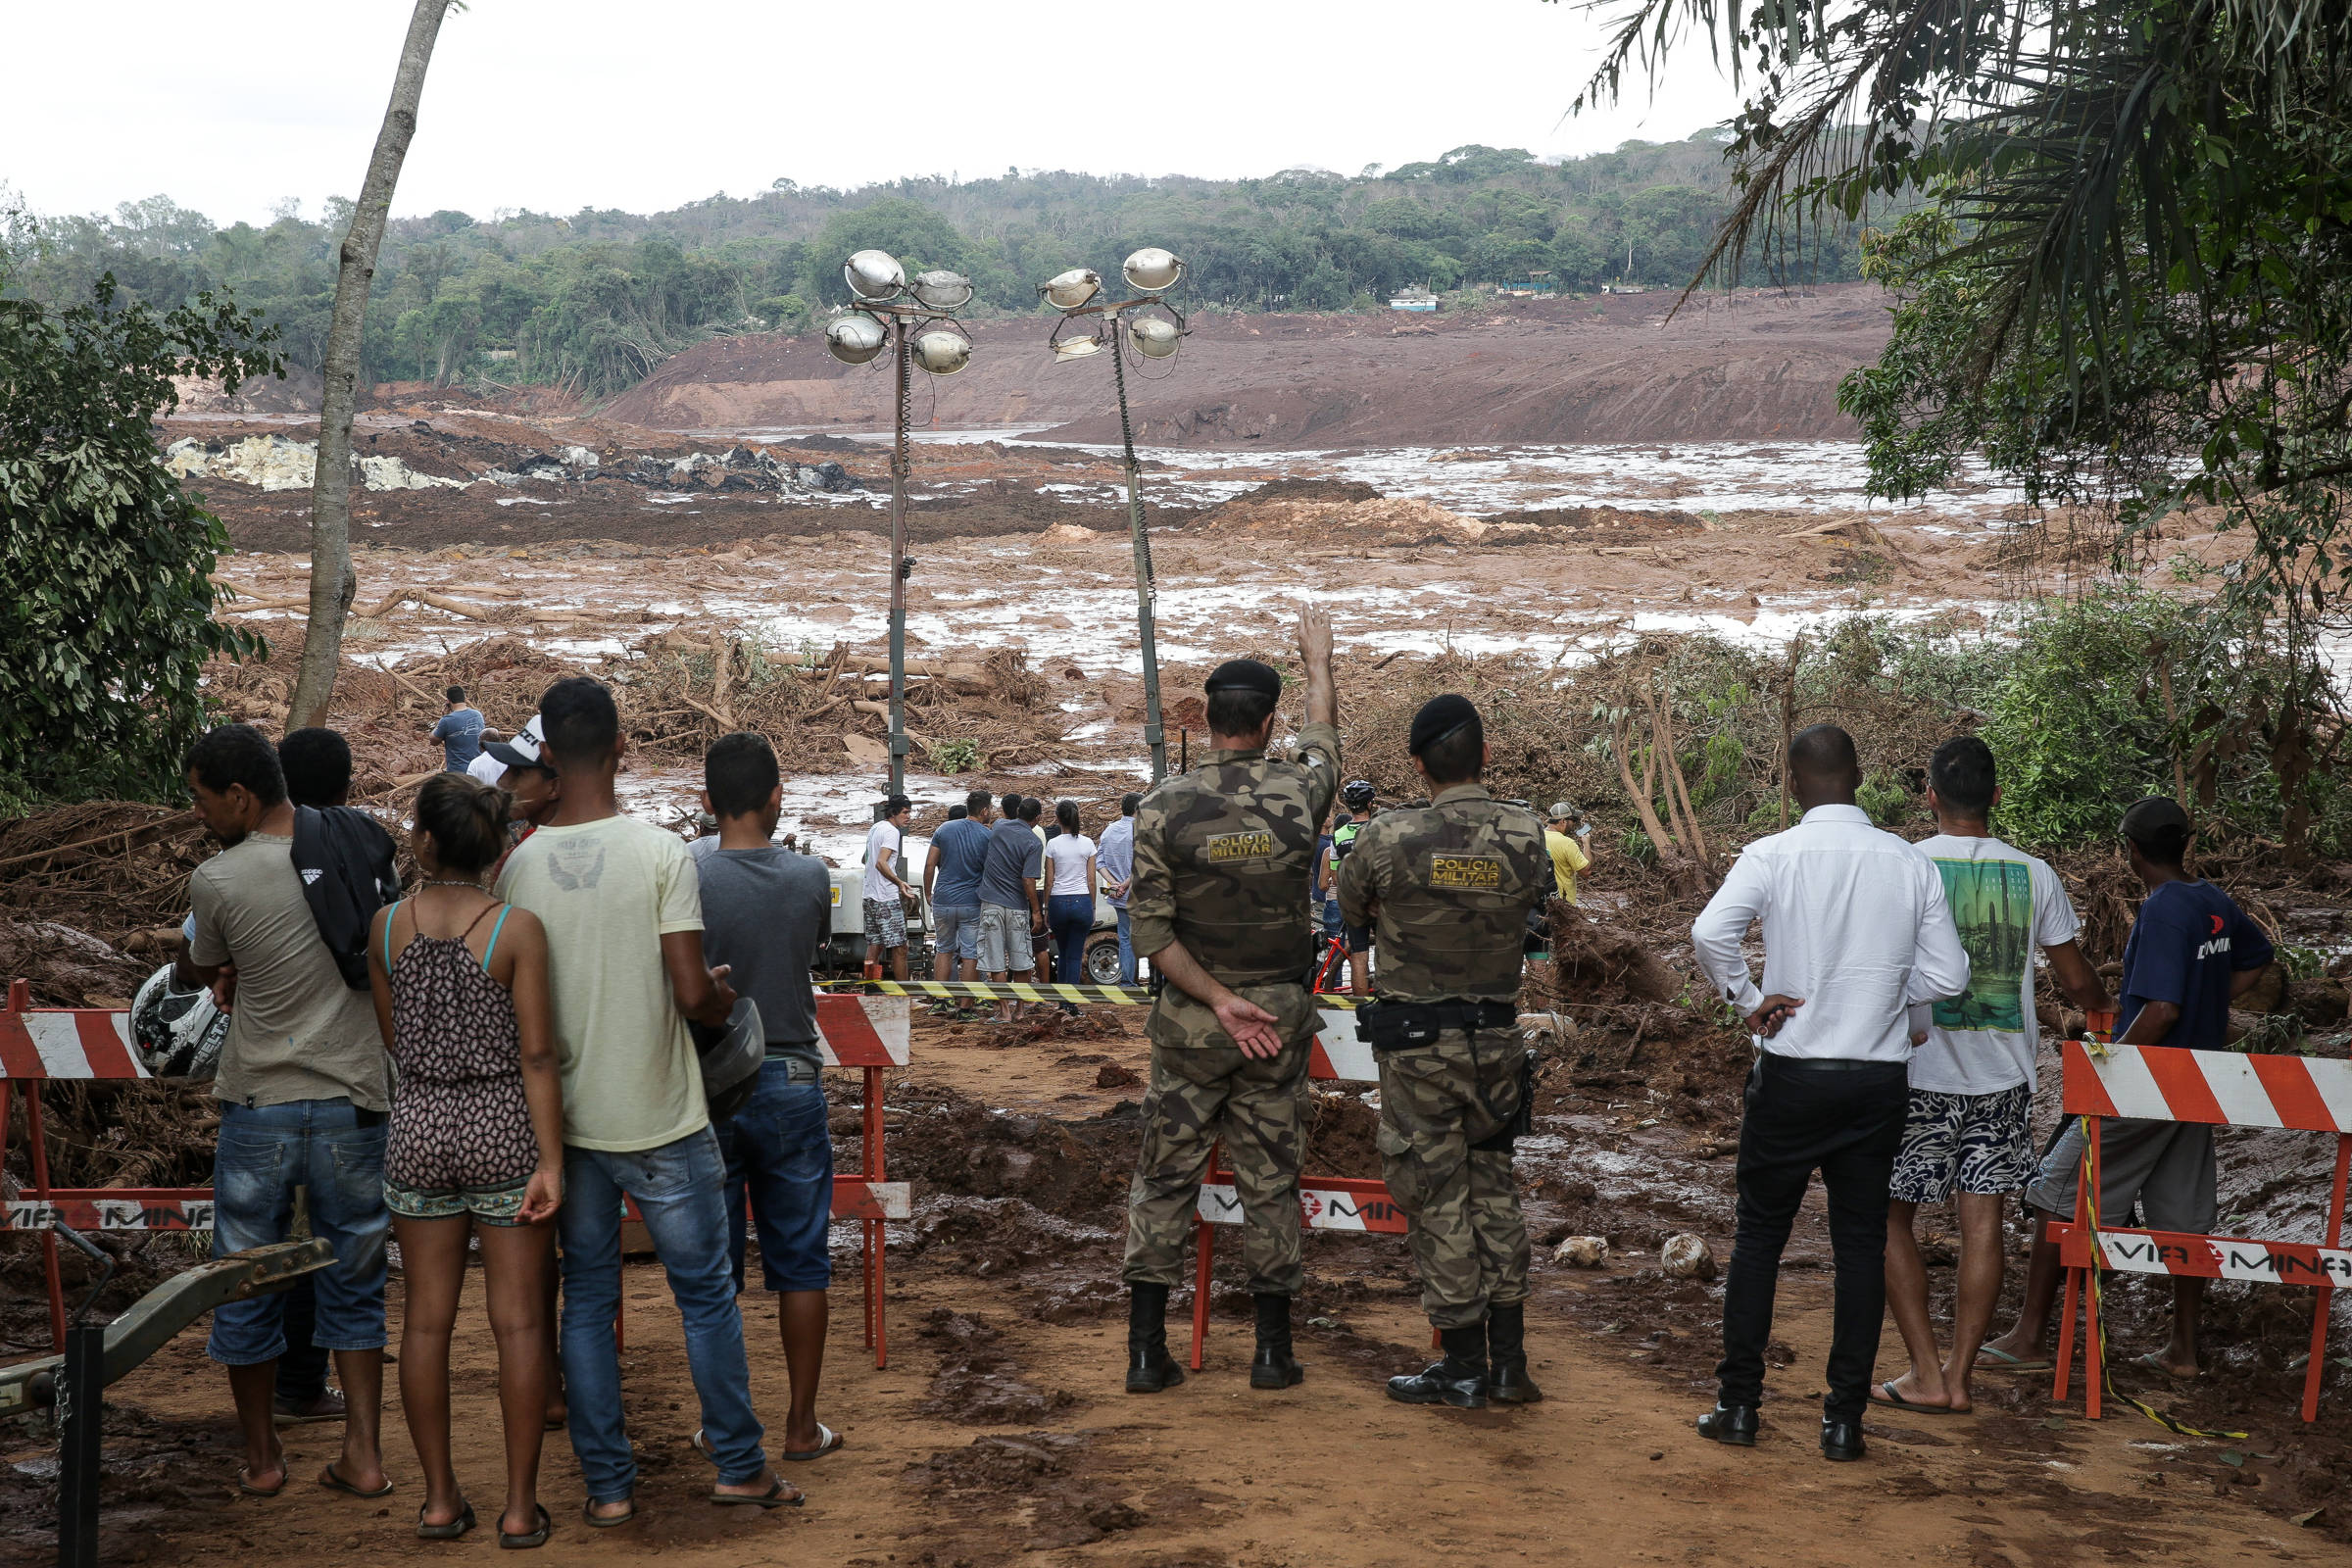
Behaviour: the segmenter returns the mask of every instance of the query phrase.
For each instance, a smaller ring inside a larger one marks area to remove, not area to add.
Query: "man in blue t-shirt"
[[[924,900],[931,916],[935,980],[975,980],[978,975],[979,884],[990,839],[992,796],[987,790],[975,790],[966,795],[964,818],[949,821],[933,835],[923,873]],[[952,1004],[934,1010],[960,1011]]]
[[[2121,824],[2130,865],[2148,890],[2128,941],[2120,984],[2117,1045],[2226,1050],[2230,1003],[2254,985],[2275,956],[2271,940],[2224,892],[2183,869],[2191,829],[2183,808],[2167,797],[2150,797],[2128,808]],[[2217,1169],[2210,1124],[2101,1117],[2098,1225],[2126,1228],[2135,1201],[2146,1229],[2211,1235],[2218,1217]],[[2058,1250],[2045,1237],[2035,1240],[2018,1325],[1981,1349],[1978,1370],[2035,1371],[2050,1367],[2046,1334],[2060,1277]],[[2045,1156],[2024,1200],[2044,1218],[2072,1220],[2086,1139],[2077,1118]],[[2171,1336],[2165,1348],[2138,1357],[2139,1363],[2173,1377],[2197,1375],[2196,1331],[2204,1279],[2176,1275]]]
[[[433,728],[430,738],[444,745],[446,771],[466,772],[481,751],[480,739],[485,727],[484,715],[466,704],[466,695],[463,686],[453,684],[446,688],[445,696],[449,710]]]

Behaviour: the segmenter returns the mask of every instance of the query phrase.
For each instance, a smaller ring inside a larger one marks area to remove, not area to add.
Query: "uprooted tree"
[[[259,641],[212,618],[220,592],[209,576],[227,540],[223,525],[157,463],[151,422],[177,403],[173,377],[218,376],[227,386],[282,368],[270,331],[211,293],[168,313],[142,303],[118,308],[112,276],[100,280],[89,303],[57,310],[25,299],[0,298],[0,574],[10,586],[0,598],[0,808],[59,796],[148,795],[176,786],[179,757],[206,721],[200,674],[209,658],[262,652]]]

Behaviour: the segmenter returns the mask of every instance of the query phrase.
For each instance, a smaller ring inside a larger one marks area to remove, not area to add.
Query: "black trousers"
[[[1737,1163],[1738,1224],[1724,1298],[1724,1356],[1716,1371],[1724,1404],[1760,1404],[1780,1260],[1812,1173],[1819,1170],[1826,1192],[1835,1269],[1833,1343],[1828,1360],[1825,1415],[1858,1421],[1865,1411],[1880,1342],[1885,1304],[1884,1261],[1889,1183],[1907,1110],[1907,1069],[1902,1063],[1811,1063],[1765,1053],[1748,1079]]]

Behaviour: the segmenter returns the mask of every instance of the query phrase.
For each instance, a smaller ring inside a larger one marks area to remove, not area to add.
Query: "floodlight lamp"
[[[975,290],[969,279],[954,271],[941,270],[921,272],[913,278],[909,289],[915,300],[927,309],[942,312],[953,312],[970,303]]]
[[[1177,353],[1183,334],[1175,324],[1155,317],[1138,317],[1129,322],[1130,337],[1137,350],[1146,357],[1156,359],[1170,358]]]
[[[853,293],[861,300],[886,300],[906,290],[906,278],[903,266],[885,251],[869,249],[853,254],[844,267],[844,279]]]
[[[1158,247],[1147,247],[1132,253],[1122,265],[1122,275],[1130,286],[1147,293],[1159,293],[1173,287],[1180,279],[1184,270],[1184,264],[1169,252]]]
[[[887,341],[887,330],[879,319],[860,312],[852,312],[836,318],[826,328],[825,337],[829,352],[842,363],[855,366],[868,363],[882,351]]]
[[[916,364],[927,372],[940,376],[954,374],[968,365],[973,345],[961,333],[948,330],[932,330],[918,334],[912,345],[912,355]]]
[[[1085,306],[1101,289],[1101,275],[1089,269],[1073,269],[1056,275],[1039,288],[1039,293],[1056,309],[1067,311]]]
[[[1099,335],[1065,340],[1057,339],[1050,344],[1056,364],[1090,357],[1101,352],[1103,346],[1102,339]]]

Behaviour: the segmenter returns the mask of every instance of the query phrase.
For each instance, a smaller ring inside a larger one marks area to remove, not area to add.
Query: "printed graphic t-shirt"
[[[2232,975],[2271,963],[2275,949],[2265,933],[2220,889],[2205,881],[2180,881],[2159,885],[2143,902],[2127,944],[2120,985],[2119,1039],[2148,1002],[2167,1002],[2179,1005],[2181,1016],[2160,1044],[2168,1047],[2214,1050],[2226,1046]]]
[[[480,737],[485,727],[485,717],[475,709],[466,708],[445,714],[436,724],[431,738],[443,743],[445,752],[445,771],[466,771],[480,752]]]
[[[699,878],[685,845],[672,834],[621,815],[582,824],[541,827],[512,852],[497,883],[497,895],[538,915],[546,929],[566,1145],[615,1152],[652,1150],[694,1133],[709,1121],[699,1064],[685,1018],[675,1004],[661,949],[663,933],[703,930]]]
[[[1984,1095],[2034,1082],[2038,1030],[2034,1000],[2034,952],[2074,940],[2080,930],[2077,915],[2055,872],[2046,863],[1997,839],[1937,835],[1917,846],[1937,867],[1960,941],[1970,959],[1972,978],[1966,994],[1932,1004],[1928,1039],[1915,1050],[1908,1069],[1911,1088],[1942,1093]]]

